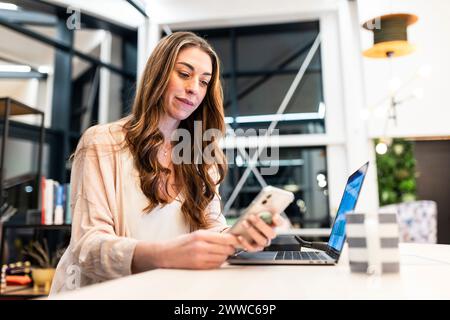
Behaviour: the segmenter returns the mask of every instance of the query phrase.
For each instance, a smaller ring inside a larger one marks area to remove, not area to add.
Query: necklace
[[[167,157],[167,154],[170,148],[171,148],[170,144],[167,148],[163,148],[163,153],[164,157]]]

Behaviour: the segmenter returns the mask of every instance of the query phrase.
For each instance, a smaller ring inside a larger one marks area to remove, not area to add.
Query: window
[[[297,147],[279,148],[279,160],[272,161],[270,164],[276,173],[272,175],[264,175],[263,178],[267,184],[293,192],[295,196],[295,200],[285,211],[291,222],[305,227],[329,227],[328,193],[326,159],[326,152],[325,147],[301,148]],[[231,206],[228,215],[235,216],[239,215],[241,210],[247,207],[261,189],[261,185],[252,171]],[[228,174],[220,189],[222,199],[228,200],[248,165],[248,161],[239,154],[235,153],[234,161],[230,161]],[[262,167],[267,165],[264,160],[260,160],[256,167],[260,173]]]
[[[225,113],[227,122],[234,128],[267,128],[281,104],[319,32],[319,22],[304,22],[297,23],[205,30],[194,31],[209,41],[215,49],[221,60],[225,102]],[[320,47],[313,57],[301,81],[280,120],[277,127],[281,134],[298,134],[325,133]]]
[[[224,90],[224,102],[226,122],[231,129],[268,129],[274,118],[278,120],[276,127],[280,135],[294,135],[325,134],[325,107],[322,83],[322,66],[320,46],[314,45],[319,33],[319,21],[211,29],[194,30],[194,32],[208,40],[216,51],[222,63],[221,74]],[[292,224],[303,227],[329,227],[330,217],[329,209],[326,160],[326,146],[305,147],[300,142],[298,146],[279,148],[279,158],[271,162],[271,166],[276,169],[274,175],[262,175],[262,170],[267,164],[259,157],[255,172],[251,171],[246,180],[240,180],[248,166],[246,159],[235,149],[226,149],[229,162],[229,172],[220,189],[224,206],[224,214],[229,217],[238,216],[245,207],[253,200],[264,184],[276,186],[291,191],[295,194],[295,200],[285,211]],[[302,67],[306,69],[284,110],[281,114],[276,115],[292,84]]]

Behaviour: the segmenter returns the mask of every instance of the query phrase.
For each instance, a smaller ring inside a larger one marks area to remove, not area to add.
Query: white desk
[[[386,274],[381,277],[350,273],[346,248],[337,266],[237,266],[225,265],[220,269],[205,271],[199,271],[159,269],[95,285],[52,297],[56,299],[169,299],[173,300],[186,299],[211,299],[216,300],[239,299],[431,299],[450,299],[450,245],[411,244],[400,244],[401,270],[399,274]]]

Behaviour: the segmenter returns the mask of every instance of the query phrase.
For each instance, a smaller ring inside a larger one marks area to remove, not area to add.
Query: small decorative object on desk
[[[23,262],[19,261],[15,263],[10,263],[9,265],[5,264],[2,266],[1,273],[1,283],[0,292],[1,294],[5,293],[8,286],[27,286],[32,283],[31,274],[31,265],[29,261]]]
[[[350,212],[346,214],[347,226],[347,239],[349,251],[349,256],[350,268],[352,272],[358,272],[372,274],[391,273],[395,273],[399,272],[399,233],[396,213],[381,213],[377,214],[371,213],[356,213]]]
[[[58,249],[53,258],[50,258],[50,254],[47,243],[46,239],[43,240],[44,247],[37,241],[32,241],[23,251],[24,254],[34,259],[39,266],[38,268],[31,268],[32,277],[33,281],[33,287],[35,292],[39,292],[42,285],[46,294],[48,294],[50,290],[51,285],[55,271],[56,266],[59,260],[64,252],[64,249]]]
[[[0,293],[0,294],[4,292],[6,288],[6,272],[8,268],[8,265],[4,264],[2,267],[1,272]]]

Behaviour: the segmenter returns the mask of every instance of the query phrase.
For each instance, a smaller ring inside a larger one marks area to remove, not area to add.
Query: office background
[[[371,164],[358,207],[361,211],[374,211],[389,201],[383,200],[377,173],[376,144],[387,139],[390,149],[394,138],[412,147],[414,186],[410,189],[413,199],[398,197],[391,203],[400,203],[406,200],[431,200],[437,203],[437,243],[450,243],[450,207],[448,194],[450,177],[450,113],[448,105],[450,63],[447,57],[450,46],[448,37],[450,4],[444,0],[380,1],[315,0],[181,1],[96,0],[92,1],[0,1],[0,97],[9,97],[45,113],[45,136],[41,168],[42,174],[63,184],[70,181],[70,156],[84,130],[94,124],[116,120],[129,113],[137,81],[149,55],[159,39],[170,32],[187,29],[203,36],[213,45],[222,61],[226,121],[230,129],[268,128],[299,70],[305,71],[276,128],[280,130],[278,172],[271,176],[261,176],[252,171],[244,182],[238,183],[249,162],[237,151],[240,141],[229,141],[225,147],[235,150],[234,162],[220,190],[228,218],[236,217],[266,183],[294,192],[296,199],[285,212],[294,227],[305,228],[328,228],[333,220],[348,175],[368,160]],[[21,208],[16,218],[35,205],[37,184],[32,189],[30,174],[37,174],[37,156],[39,148],[40,117],[33,115],[12,116],[9,137],[2,140],[6,147],[2,180],[14,181],[4,196]],[[406,12],[418,15],[419,21],[408,28],[408,39],[418,47],[413,54],[389,60],[364,58],[361,51],[373,45],[373,34],[361,27],[362,23],[377,16],[395,12]],[[394,90],[402,101],[396,108],[396,121],[389,120],[390,95]]]

